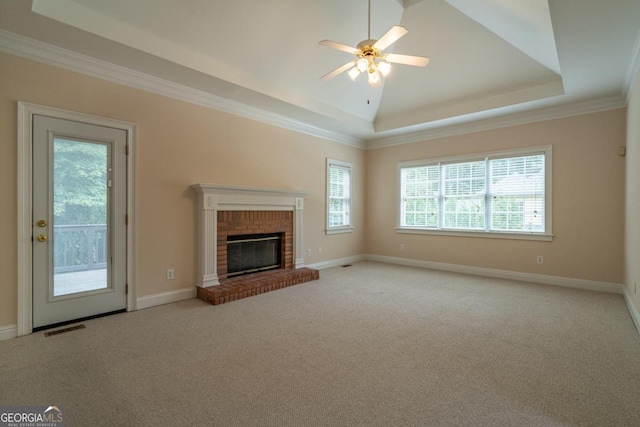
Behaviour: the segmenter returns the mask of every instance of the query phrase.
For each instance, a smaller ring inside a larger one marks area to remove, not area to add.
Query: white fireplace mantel
[[[197,286],[204,287],[220,285],[217,272],[217,211],[294,211],[294,242],[295,264],[296,269],[304,267],[302,232],[304,199],[307,193],[302,191],[282,189],[228,186],[224,186],[208,184],[195,184],[191,186],[198,194],[198,228],[197,232],[198,246],[198,281]]]

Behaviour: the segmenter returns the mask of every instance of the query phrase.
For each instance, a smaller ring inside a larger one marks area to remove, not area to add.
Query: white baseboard
[[[623,287],[624,291],[623,295],[632,319],[636,327],[638,334],[640,334],[640,313],[633,302],[632,298],[628,291],[626,287]]]
[[[626,288],[619,284],[607,283],[576,279],[492,269],[409,259],[367,254],[326,261],[309,265],[307,267],[321,270],[361,261],[372,261],[459,273],[514,280],[581,289],[620,294],[624,296],[630,315],[640,335],[640,314],[634,304]],[[143,309],[180,301],[196,297],[196,287],[191,287],[142,297],[137,299],[137,309]],[[0,341],[17,337],[17,325],[0,326]]]
[[[622,284],[600,282],[554,276],[535,274],[493,269],[418,260],[384,256],[378,255],[365,254],[364,259],[368,261],[374,261],[415,267],[438,270],[496,278],[508,279],[549,285],[620,294],[624,293]]]
[[[197,296],[196,289],[195,287],[186,288],[147,296],[139,297],[137,300],[137,309],[144,309],[152,307],[194,298]]]
[[[196,288],[193,287],[157,294],[141,297],[137,299],[137,309],[143,309],[180,301],[196,297]],[[0,326],[0,341],[14,338],[18,336],[17,329],[17,325],[7,325],[5,326]]]
[[[17,325],[7,325],[5,326],[0,326],[0,341],[16,338],[18,336],[17,331]]]
[[[326,261],[308,265],[306,267],[319,270],[329,268],[336,267],[361,261],[365,259],[365,255],[359,255],[337,259]]]

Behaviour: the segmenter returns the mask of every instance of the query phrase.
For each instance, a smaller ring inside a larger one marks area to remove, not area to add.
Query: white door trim
[[[128,217],[127,232],[127,282],[128,286],[127,303],[127,311],[137,310],[136,285],[136,264],[137,242],[136,228],[137,221],[136,210],[137,192],[136,177],[137,129],[134,123],[100,117],[44,106],[22,102],[18,102],[17,152],[18,156],[17,197],[17,221],[18,229],[17,254],[18,278],[17,289],[18,293],[17,302],[17,336],[29,335],[33,330],[32,321],[32,193],[33,189],[32,176],[32,127],[33,115],[40,115],[126,130],[129,154],[127,158],[127,213]]]

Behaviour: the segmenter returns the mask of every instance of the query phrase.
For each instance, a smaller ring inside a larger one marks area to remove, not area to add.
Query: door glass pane
[[[53,145],[53,241],[54,286],[53,295],[58,296],[107,288],[108,284],[107,264],[108,246],[107,220],[108,216],[107,190],[108,176],[108,145],[54,138]]]

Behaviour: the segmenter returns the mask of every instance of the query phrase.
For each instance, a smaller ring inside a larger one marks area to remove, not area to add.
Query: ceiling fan
[[[318,44],[350,53],[356,56],[355,59],[322,76],[320,80],[327,80],[347,71],[352,80],[356,80],[360,73],[367,72],[370,87],[377,87],[381,85],[382,80],[381,76],[386,76],[390,71],[392,63],[424,67],[429,63],[429,58],[425,57],[404,55],[382,52],[388,47],[406,34],[408,30],[401,26],[394,26],[383,35],[379,40],[371,39],[371,0],[368,0],[368,38],[360,42],[356,48],[328,40],[322,40]]]

